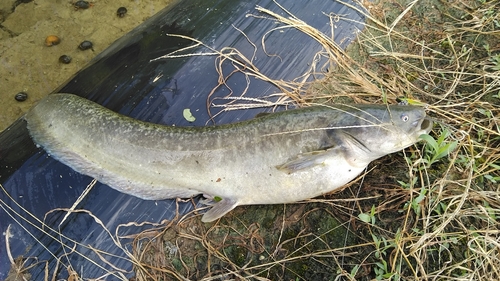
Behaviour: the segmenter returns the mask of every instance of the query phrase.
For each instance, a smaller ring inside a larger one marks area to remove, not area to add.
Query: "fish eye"
[[[404,123],[405,122],[409,121],[409,116],[405,114],[403,114],[401,115],[401,119]]]

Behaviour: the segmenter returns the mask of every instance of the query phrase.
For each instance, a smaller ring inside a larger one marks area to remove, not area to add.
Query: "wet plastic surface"
[[[217,84],[214,56],[195,56],[172,59],[150,60],[194,44],[190,40],[172,37],[166,34],[181,34],[195,38],[218,50],[226,46],[235,47],[250,58],[255,49],[236,27],[245,33],[258,47],[254,63],[260,71],[275,79],[291,80],[305,73],[321,46],[306,35],[294,29],[276,30],[266,36],[267,53],[279,56],[267,56],[260,45],[261,37],[271,29],[280,26],[275,21],[245,16],[249,14],[260,15],[255,9],[256,4],[282,15],[287,15],[274,2],[265,0],[248,3],[244,1],[210,1],[186,0],[166,9],[116,42],[92,61],[94,62],[61,87],[58,92],[78,94],[123,114],[145,121],[180,126],[204,126],[210,117],[207,108],[207,97]],[[96,278],[111,270],[87,245],[122,257],[126,256],[112,239],[116,226],[130,222],[158,222],[175,217],[176,200],[146,201],[120,193],[98,182],[75,209],[85,209],[100,219],[112,233],[108,233],[87,213],[71,214],[61,223],[67,213],[63,211],[48,212],[57,208],[70,208],[92,179],[76,172],[55,160],[33,144],[27,132],[25,123],[21,118],[0,135],[0,182],[4,188],[0,193],[0,228],[3,233],[0,243],[0,279],[6,278],[10,264],[7,258],[6,231],[10,224],[9,246],[12,256],[37,257],[39,261],[49,260],[49,272],[53,272],[56,265],[56,257],[60,257],[63,264],[72,264],[77,272],[83,270],[85,278]],[[326,34],[330,34],[329,18],[322,13],[342,14],[358,22],[362,21],[361,15],[336,1],[290,1],[279,2],[291,13]],[[340,21],[336,23],[335,40],[345,46],[354,38],[356,29],[362,29],[361,25]],[[215,117],[215,124],[228,123],[251,118],[266,108],[225,112]],[[279,91],[275,86],[260,80],[252,79],[246,97],[262,97]],[[248,86],[243,74],[235,74],[227,82],[236,97]],[[117,268],[131,271],[131,264],[127,259],[105,256]],[[30,270],[32,280],[43,280],[43,267],[42,263]],[[179,205],[178,212],[184,214],[193,209],[193,203],[188,201]],[[119,230],[120,235],[139,232],[143,227],[124,227]],[[182,113],[188,107],[196,118],[193,123],[187,122]],[[220,88],[211,98],[228,96],[229,88]],[[67,276],[67,270],[59,264],[60,276]],[[46,228],[40,232],[41,221],[58,232]],[[32,258],[26,265],[37,262]],[[118,277],[107,277],[108,281]],[[218,113],[213,108],[211,114]]]

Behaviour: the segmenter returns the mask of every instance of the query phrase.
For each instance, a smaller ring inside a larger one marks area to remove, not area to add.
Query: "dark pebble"
[[[125,7],[121,7],[119,8],[118,8],[117,12],[117,16],[120,17],[124,17],[127,12],[127,9]]]
[[[63,55],[59,57],[59,62],[61,63],[68,64],[71,62],[72,58],[69,56],[67,55]]]
[[[86,41],[81,42],[79,46],[77,47],[81,50],[85,50],[92,49],[93,47],[93,43],[89,41],[86,40]]]
[[[74,4],[74,6],[76,10],[81,9],[87,9],[91,6],[89,2],[87,1],[76,1]]]
[[[25,92],[20,92],[15,95],[15,100],[21,102],[27,100],[28,96],[29,95]]]

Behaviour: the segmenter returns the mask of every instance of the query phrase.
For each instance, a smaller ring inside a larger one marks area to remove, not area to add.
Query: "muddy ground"
[[[1,0],[0,5],[0,98],[0,131],[2,131],[23,114],[37,101],[54,90],[87,64],[92,58],[101,52],[116,40],[167,6],[172,0],[157,0],[153,1],[131,0],[99,0],[91,1],[91,7],[87,9],[75,9],[74,4],[76,0],[31,1],[27,0]],[[61,40],[60,44],[49,47],[45,45],[45,38],[50,35],[57,35]],[[86,39],[93,43],[93,50],[79,50],[78,45]],[[22,102],[16,101],[15,97],[18,92],[24,92],[28,93],[28,99]],[[58,58],[62,55],[69,55],[72,59],[71,63],[67,64],[60,63]],[[117,17],[117,11],[118,7],[126,7],[127,11],[124,17]]]

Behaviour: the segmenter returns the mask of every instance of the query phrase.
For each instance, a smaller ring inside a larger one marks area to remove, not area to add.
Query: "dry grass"
[[[500,171],[500,1],[469,1],[453,3],[428,0],[414,1],[405,6],[397,3],[369,4],[368,23],[356,42],[344,52],[333,40],[289,13],[284,17],[259,7],[253,16],[280,22],[283,28],[296,28],[324,47],[317,57],[328,58],[328,65],[313,65],[294,81],[276,81],[261,73],[253,63],[253,57],[248,58],[233,48],[215,50],[193,39],[200,46],[207,48],[206,52],[193,54],[191,49],[178,51],[162,58],[201,55],[217,56],[216,70],[221,74],[218,87],[230,87],[225,83],[232,73],[240,73],[275,84],[283,92],[262,100],[246,98],[244,93],[231,93],[221,106],[226,110],[279,105],[293,105],[304,106],[315,103],[344,102],[394,103],[398,100],[426,106],[438,124],[432,134],[435,141],[406,150],[403,157],[387,157],[376,163],[370,171],[330,198],[311,200],[301,204],[255,207],[261,212],[258,218],[248,215],[244,208],[238,208],[215,224],[202,224],[197,215],[152,226],[150,230],[133,236],[123,237],[109,233],[117,245],[123,248],[135,268],[136,280],[201,280],[236,279],[272,280],[283,279],[308,280],[324,278],[330,280],[500,280]],[[222,76],[223,63],[229,61],[234,69],[229,76]],[[121,244],[120,239],[133,239],[131,252]],[[19,275],[25,274],[19,262],[10,258]],[[122,278],[124,273],[117,268],[114,277]],[[331,20],[333,26],[337,15],[323,15]],[[214,107],[214,100],[209,98],[206,106]],[[323,77],[311,84],[310,77]],[[74,272],[68,264],[68,274]],[[261,43],[265,49],[265,37]]]

